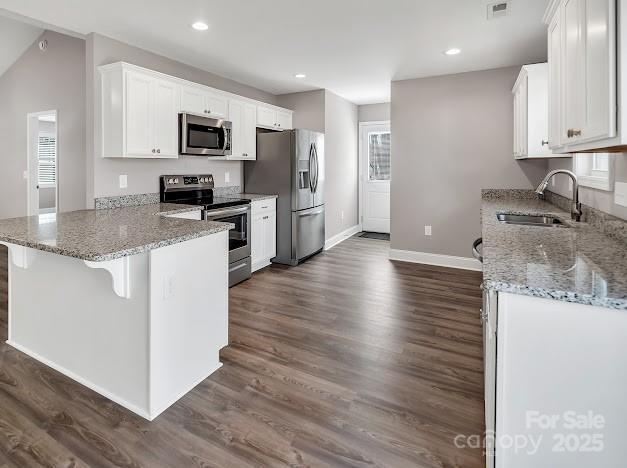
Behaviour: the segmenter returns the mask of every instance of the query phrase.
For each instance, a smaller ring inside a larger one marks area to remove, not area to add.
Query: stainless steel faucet
[[[551,178],[557,174],[562,173],[568,175],[572,179],[573,185],[572,190],[573,192],[571,206],[571,218],[576,221],[580,221],[582,212],[581,211],[581,204],[579,201],[579,193],[578,180],[576,174],[568,170],[562,169],[558,169],[549,172],[535,190],[535,193],[539,195],[544,195],[544,192]]]

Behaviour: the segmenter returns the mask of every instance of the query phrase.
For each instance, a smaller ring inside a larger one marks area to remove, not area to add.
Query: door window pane
[[[385,181],[390,180],[390,132],[374,132],[368,134],[368,150],[369,172],[369,181]]]

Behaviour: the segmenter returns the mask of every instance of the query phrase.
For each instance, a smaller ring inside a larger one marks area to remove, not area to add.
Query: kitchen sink
[[[551,216],[541,215],[526,215],[506,213],[497,213],[497,219],[501,222],[509,224],[513,224],[533,226],[550,227],[569,227],[562,222],[559,218]]]

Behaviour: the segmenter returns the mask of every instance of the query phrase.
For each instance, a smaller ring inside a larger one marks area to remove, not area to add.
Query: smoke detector
[[[511,8],[509,1],[502,1],[498,2],[492,2],[487,5],[487,19],[489,20],[496,19],[504,17],[508,15]]]

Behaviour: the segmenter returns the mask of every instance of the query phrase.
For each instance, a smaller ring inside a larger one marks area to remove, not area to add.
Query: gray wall
[[[587,205],[621,218],[627,220],[627,207],[614,204],[614,192],[598,190],[585,187],[580,187],[580,201]],[[609,156],[613,159],[615,181],[627,183],[627,154],[621,153]],[[570,198],[572,195],[572,191],[569,187],[569,177],[565,175],[558,175],[554,177],[555,185],[549,185],[549,190],[559,194]],[[573,158],[550,159],[549,166],[549,170],[560,169],[564,169],[573,170]]]
[[[377,104],[360,105],[358,109],[359,117],[359,122],[390,121],[390,103],[380,103]]]
[[[70,211],[85,207],[85,41],[46,30],[40,38],[49,40],[47,52],[41,52],[38,47],[38,39],[0,78],[0,164],[2,168],[3,182],[0,186],[0,218],[23,216],[27,214],[27,185],[21,174],[27,169],[26,131],[27,113],[54,110],[58,110],[58,153],[59,211]]]
[[[321,132],[325,132],[325,89],[311,91],[287,94],[277,96],[277,105],[293,110],[293,124],[294,128],[307,129]]]
[[[295,128],[305,128],[325,133],[325,190],[326,240],[358,224],[358,110],[357,106],[327,90],[317,90],[277,96],[278,105],[294,110],[293,124]]]
[[[358,209],[359,205],[358,188],[358,110],[356,105],[342,98],[327,90],[325,94],[325,160],[326,190],[325,194],[326,206],[326,238],[328,239],[358,224]]]
[[[159,192],[158,176],[167,173],[177,174],[206,172],[214,174],[216,186],[241,185],[242,162],[210,161],[206,158],[182,157],[177,160],[104,159],[100,157],[101,136],[100,131],[100,77],[97,71],[98,66],[119,61],[123,61],[226,91],[276,105],[276,97],[271,94],[189,66],[97,34],[90,34],[87,38],[87,102],[88,140],[87,195],[87,204],[93,207],[93,199],[97,197],[144,193]],[[122,173],[128,175],[128,189],[119,189],[119,177]],[[224,177],[227,170],[230,174],[230,182],[225,184]]]
[[[546,161],[515,161],[512,154],[513,128],[513,103],[511,89],[519,72],[520,66],[500,69],[429,78],[393,82],[391,92],[391,130],[394,155],[392,166],[391,191],[391,247],[395,249],[465,257],[470,257],[470,247],[473,240],[480,236],[480,189],[485,188],[530,188],[541,180],[547,169]],[[434,233],[430,238],[424,235],[424,225],[431,225]]]

